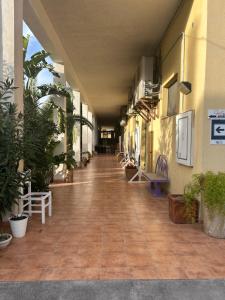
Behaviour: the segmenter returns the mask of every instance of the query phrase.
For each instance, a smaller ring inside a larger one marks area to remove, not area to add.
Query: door
[[[154,172],[153,165],[153,131],[150,131],[148,137],[148,146],[147,151],[148,155],[147,160],[148,158],[148,171],[150,172]]]

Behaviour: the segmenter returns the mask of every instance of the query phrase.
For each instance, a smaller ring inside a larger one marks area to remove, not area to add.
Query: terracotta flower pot
[[[128,181],[137,173],[138,169],[136,167],[132,167],[128,166],[129,167],[125,167],[125,171],[126,177]],[[138,175],[134,180],[136,180],[134,181],[138,180]]]
[[[188,210],[189,211],[187,214],[187,210],[185,201],[183,195],[179,194],[171,194],[168,196],[169,204],[169,216],[172,221],[173,222],[177,224],[189,224],[198,222],[198,216],[199,204],[197,200],[193,200],[192,205]]]
[[[65,178],[65,182],[68,183],[72,183],[73,181],[73,169],[71,170],[67,170],[67,173]]]

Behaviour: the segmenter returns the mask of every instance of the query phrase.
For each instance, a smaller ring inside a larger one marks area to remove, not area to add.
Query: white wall
[[[58,155],[64,152],[67,152],[67,146],[66,135],[65,133],[61,133],[58,137],[58,141],[60,141],[59,145],[55,148],[54,155]],[[54,77],[54,83],[60,83],[64,85],[66,84],[65,76],[64,71],[64,65],[56,63],[54,63],[54,65],[55,71],[59,73],[60,77],[61,78],[58,78]],[[58,166],[60,167],[55,167],[54,172],[54,180],[59,181],[64,180],[65,176],[66,166],[62,164]],[[65,111],[66,111],[66,98],[64,97],[54,97],[54,102],[59,106]],[[55,109],[54,116],[54,120],[56,123],[58,118],[58,114],[56,110]]]
[[[82,128],[82,152],[84,152],[88,151],[88,127],[87,125],[83,125]],[[88,105],[87,105],[83,103],[82,106],[82,113],[83,117],[88,118]]]
[[[17,104],[19,110],[23,112],[23,43],[22,39],[23,19],[23,0],[0,0],[0,80],[3,80],[9,77],[9,78],[14,79],[14,86],[18,87],[13,96],[14,100]]]
[[[77,122],[74,127],[73,137],[74,141],[73,146],[73,150],[75,153],[75,159],[78,164],[80,161],[80,151],[81,153],[80,144],[80,124],[81,123]],[[73,95],[74,99],[73,100],[74,110],[74,114],[76,115],[80,115],[80,92],[78,91],[73,91]]]
[[[93,138],[92,129],[88,127],[87,129],[88,141],[88,150],[92,155],[93,147]],[[89,122],[93,123],[91,122],[93,122],[93,117],[91,112],[89,110],[88,113],[88,118]]]

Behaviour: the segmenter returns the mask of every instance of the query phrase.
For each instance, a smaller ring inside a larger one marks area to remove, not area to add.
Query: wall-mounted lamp
[[[191,93],[192,89],[192,87],[191,83],[186,81],[183,81],[179,83],[179,88],[180,92],[186,95],[190,93]]]

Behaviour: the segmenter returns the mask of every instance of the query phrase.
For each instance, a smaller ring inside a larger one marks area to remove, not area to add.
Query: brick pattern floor
[[[99,279],[180,279],[211,278],[225,278],[225,240],[218,240],[209,237],[202,232],[201,225],[175,225],[168,219],[168,204],[166,199],[155,199],[151,197],[145,184],[128,184],[124,177],[124,173],[113,156],[98,156],[93,159],[86,169],[74,172],[75,183],[71,184],[59,184],[53,187],[53,218],[47,218],[46,225],[41,225],[39,216],[35,216],[29,221],[27,234],[25,238],[19,239],[13,239],[12,244],[6,249],[0,251],[0,280],[24,280]]]

